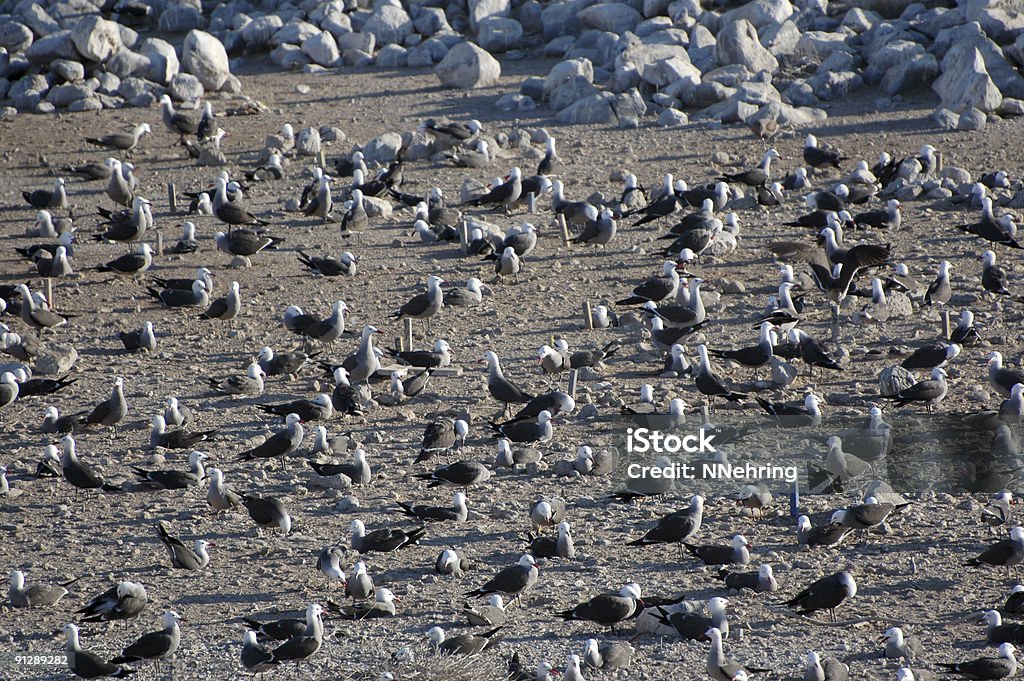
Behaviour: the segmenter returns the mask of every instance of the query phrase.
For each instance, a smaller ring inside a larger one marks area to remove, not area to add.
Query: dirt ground
[[[492,282],[491,264],[462,256],[456,245],[419,243],[406,210],[343,244],[336,226],[283,211],[283,201],[300,193],[313,159],[290,159],[282,181],[253,186],[250,205],[285,240],[280,250],[258,254],[251,269],[228,269],[230,258],[214,248],[215,217],[195,218],[202,247],[197,254],[158,257],[148,275],[183,278],[202,265],[215,271],[218,296],[238,280],[244,308],[232,325],[157,305],[140,282],[89,270],[124,252],[123,246],[95,243],[95,206],[110,206],[101,183],[68,183],[79,234],[72,277],[54,284],[55,307],[76,317],[51,337],[79,349],[74,385],[53,397],[22,400],[0,412],[0,456],[16,493],[0,504],[1,568],[25,570],[29,584],[79,579],[52,608],[5,609],[0,621],[0,679],[68,678],[66,668],[15,665],[14,654],[62,652],[61,628],[87,599],[125,578],[145,584],[151,605],[127,626],[84,625],[83,645],[111,658],[172,608],[185,616],[173,679],[237,678],[243,616],[301,612],[309,602],[345,601],[315,570],[316,554],[328,544],[347,544],[349,520],[360,518],[368,528],[414,525],[398,515],[396,501],[449,504],[450,488],[429,489],[410,476],[435,464],[412,465],[425,425],[437,414],[470,415],[467,457],[491,464],[496,448],[485,422],[500,408],[486,393],[482,354],[494,349],[509,377],[539,392],[548,384],[535,363],[537,348],[557,334],[576,349],[623,343],[599,381],[579,383],[578,402],[598,402],[599,420],[560,417],[536,474],[499,470],[486,485],[468,490],[471,517],[465,524],[431,524],[421,544],[397,553],[363,557],[377,586],[389,586],[401,599],[398,618],[354,622],[328,617],[324,646],[298,673],[299,677],[374,679],[389,669],[400,679],[498,678],[513,650],[530,666],[543,657],[559,667],[590,638],[621,640],[631,635],[584,622],[561,622],[553,613],[633,580],[651,595],[729,596],[733,637],[725,643],[727,655],[771,671],[766,679],[800,678],[808,650],[845,660],[859,679],[895,679],[896,663],[879,658],[878,635],[896,622],[922,639],[926,652],[916,668],[993,653],[973,615],[1001,603],[1013,584],[1002,571],[962,568],[991,538],[976,512],[986,496],[909,490],[913,505],[895,520],[888,535],[811,553],[797,545],[782,483],[772,487],[783,500],[763,521],[741,517],[729,497],[739,486],[724,481],[711,488],[699,543],[723,543],[739,531],[753,544],[752,566],[771,562],[781,585],[780,594],[729,594],[696,559],[680,559],[674,547],[632,548],[622,545],[689,500],[690,487],[641,506],[604,501],[623,481],[613,477],[556,478],[554,462],[574,458],[578,445],[608,446],[621,426],[609,401],[636,402],[640,384],[652,383],[662,409],[673,396],[699,403],[692,379],[659,378],[660,358],[636,326],[589,331],[582,328],[581,303],[623,298],[635,284],[661,268],[654,241],[670,223],[634,228],[622,221],[617,239],[604,251],[563,246],[545,198],[534,216],[475,213],[504,227],[527,219],[539,228],[539,245],[519,283],[495,283],[479,309],[441,311],[428,339],[417,322],[417,347],[449,339],[462,376],[432,379],[425,396],[327,423],[330,434],[353,431],[378,473],[372,485],[351,491],[325,488],[301,460],[307,453],[262,465],[238,461],[237,454],[281,424],[252,405],[313,395],[317,371],[290,382],[274,377],[261,398],[226,398],[210,393],[205,377],[241,374],[260,347],[296,348],[280,317],[290,303],[324,316],[339,298],[351,307],[348,329],[376,324],[388,346],[402,330],[393,313],[434,273],[459,286],[472,276]],[[411,131],[426,117],[482,120],[489,134],[542,126],[557,137],[568,198],[621,192],[611,173],[628,168],[651,188],[669,171],[695,185],[715,178],[711,153],[726,152],[740,168],[755,164],[764,150],[745,128],[700,124],[669,130],[654,127],[560,126],[544,108],[527,116],[502,113],[492,103],[531,74],[546,75],[550,62],[508,62],[500,85],[468,93],[441,90],[429,70],[359,70],[321,75],[269,74],[258,64],[241,73],[245,93],[271,109],[261,116],[219,119],[228,132],[223,145],[233,176],[248,168],[266,136],[282,126],[336,125],[349,139],[327,149],[331,160],[386,130]],[[125,376],[129,416],[120,426],[77,434],[79,456],[117,481],[132,478],[129,466],[185,468],[186,452],[149,452],[148,420],[173,395],[197,414],[197,427],[221,429],[205,449],[234,489],[285,495],[295,534],[257,536],[245,514],[210,515],[204,490],[77,494],[64,480],[34,480],[34,466],[51,438],[38,430],[47,404],[71,414],[106,398],[114,376]],[[176,241],[183,216],[169,214],[165,187],[203,188],[217,169],[195,167],[162,126],[157,108],[43,118],[21,115],[0,124],[0,285],[39,280],[13,249],[39,240],[23,236],[35,217],[19,191],[48,187],[61,164],[105,158],[82,139],[147,121],[154,129],[132,159],[168,246]],[[942,258],[953,263],[954,311],[974,309],[987,341],[964,352],[949,368],[951,391],[938,412],[955,415],[978,409],[977,391],[988,391],[984,360],[996,348],[1014,365],[1020,356],[1020,307],[987,299],[980,286],[982,242],[953,228],[974,215],[945,201],[905,203],[901,232],[855,234],[854,239],[895,244],[895,259],[929,281]],[[525,547],[529,505],[542,494],[563,496],[579,553],[575,561],[542,560],[539,583],[511,613],[500,644],[476,663],[430,674],[425,634],[432,625],[466,633],[462,596],[517,560]],[[944,165],[1019,173],[1020,122],[1001,120],[982,133],[937,133],[928,121],[932,101],[904,102],[898,109],[876,112],[871,94],[838,105],[815,135],[872,164],[883,149],[902,159],[930,142],[943,152]],[[724,278],[743,283],[746,294],[723,294],[704,330],[686,345],[726,349],[754,344],[757,318],[778,282],[778,265],[763,246],[781,238],[810,238],[781,223],[807,211],[798,196],[768,219],[758,210],[742,211],[740,249],[702,265],[711,293]],[[803,329],[845,357],[845,372],[814,375],[817,395],[843,395],[846,405],[822,406],[828,416],[864,415],[878,396],[876,373],[896,362],[889,353],[939,337],[940,315],[933,308],[876,328],[845,321],[832,340],[825,300],[815,292]],[[705,643],[646,637],[633,642],[637,652],[623,679],[704,678]],[[839,612],[840,624],[789,616],[781,601],[816,579],[839,569],[851,569],[861,589]],[[473,172],[426,160],[407,164],[404,191],[419,194],[436,185],[455,198],[465,177],[487,180],[518,164],[532,175],[538,157],[500,148],[494,168]],[[210,566],[199,574],[171,570],[153,526],[163,519],[179,537],[215,541]],[[349,249],[360,259],[355,278],[314,279],[296,259],[296,248],[333,255]],[[749,401],[741,417],[766,429],[733,450],[738,460],[775,450],[776,432]],[[152,320],[159,345],[153,356],[124,354],[115,332],[134,329]],[[463,579],[438,576],[432,568],[439,551],[454,545],[475,563]],[[816,524],[860,496],[855,490],[842,495],[805,496],[801,502]],[[786,171],[799,165],[804,130],[775,140]],[[799,400],[810,379],[803,377],[786,391],[765,393],[772,400]],[[1014,250],[996,251],[1015,285],[1022,265]],[[323,352],[323,359],[340,359],[356,347],[358,334]],[[403,665],[390,658],[401,646],[413,647],[420,662]],[[750,375],[742,368],[722,372],[740,382]],[[715,423],[742,418],[723,409]],[[25,333],[20,319],[1,320]],[[213,100],[219,112],[233,102]]]

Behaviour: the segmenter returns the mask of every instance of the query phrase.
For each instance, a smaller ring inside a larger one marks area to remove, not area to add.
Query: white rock
[[[295,139],[295,149],[299,156],[316,156],[320,153],[321,147],[321,140],[319,130],[310,126],[299,131]]]
[[[108,59],[122,47],[121,35],[117,24],[95,15],[90,15],[81,19],[71,31],[71,39],[77,51],[84,58],[90,61],[101,63]]]
[[[396,159],[398,152],[402,146],[402,136],[395,132],[387,132],[370,140],[362,150],[364,156],[364,160],[369,164],[375,163],[386,164],[390,163]]]
[[[942,106],[955,112],[961,112],[970,108],[977,108],[986,113],[994,111],[1001,105],[1002,96],[987,72],[983,57],[977,48],[966,50],[954,45],[947,53],[942,62],[943,73],[934,83],[932,88],[942,101]]]
[[[576,58],[559,62],[552,67],[544,81],[543,90],[544,99],[548,99],[555,90],[563,86],[577,77],[583,77],[589,82],[593,83],[594,73],[593,64],[587,58]]]
[[[412,20],[406,11],[399,6],[387,4],[387,5],[379,6],[363,26],[362,31],[373,34],[376,38],[378,44],[387,44],[391,43],[400,44],[413,32]]]
[[[486,51],[473,43],[463,42],[457,44],[450,49],[443,60],[435,68],[435,73],[443,86],[455,88],[468,89],[491,86],[497,83],[501,74],[501,67],[499,62]]]
[[[746,67],[754,73],[764,70],[774,72],[778,67],[778,61],[770,52],[761,45],[755,27],[748,21],[744,19],[727,25],[719,33],[717,37],[715,55],[716,61],[719,65],[740,64]]]
[[[627,4],[616,2],[605,2],[592,5],[582,10],[576,15],[585,26],[599,30],[621,34],[627,31],[631,31],[643,20],[643,16],[638,11]]]
[[[780,24],[790,18],[795,10],[788,0],[755,0],[727,12],[721,16],[721,25],[725,26],[736,21],[743,19],[748,21],[758,29],[771,24]]]
[[[326,31],[323,31],[305,40],[301,45],[302,51],[313,60],[313,62],[322,66],[332,66],[338,62],[340,58],[340,52],[336,41],[331,33]]]
[[[231,75],[228,57],[223,45],[216,37],[203,31],[193,30],[187,34],[182,46],[182,66],[184,70],[196,76],[208,91],[215,91],[220,89]]]
[[[479,22],[477,30],[477,41],[480,47],[492,53],[499,53],[518,48],[521,42],[523,34],[523,29],[520,23],[514,19],[494,16],[487,18]]]
[[[469,17],[471,30],[477,30],[479,23],[485,19],[491,17],[505,17],[509,16],[511,9],[511,4],[510,0],[470,0],[469,5]]]

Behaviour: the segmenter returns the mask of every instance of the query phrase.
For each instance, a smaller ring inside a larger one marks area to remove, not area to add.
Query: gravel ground
[[[158,628],[159,612],[172,607],[187,618],[173,668],[173,679],[229,678],[237,674],[243,615],[300,611],[309,603],[345,600],[314,569],[317,552],[328,544],[348,543],[348,521],[359,517],[369,529],[402,524],[395,501],[448,504],[450,489],[429,489],[410,477],[424,425],[437,414],[468,415],[473,425],[465,457],[491,463],[496,448],[485,423],[500,407],[487,396],[479,358],[494,349],[512,379],[542,391],[535,349],[559,335],[575,350],[620,341],[623,347],[596,381],[579,383],[579,403],[597,402],[600,419],[560,418],[542,463],[528,473],[502,471],[468,494],[471,516],[465,524],[432,524],[418,547],[365,558],[374,581],[402,598],[397,619],[352,622],[329,618],[324,646],[297,674],[303,678],[374,678],[389,669],[400,679],[496,679],[514,650],[530,665],[542,657],[559,666],[591,636],[620,640],[632,634],[554,618],[554,612],[633,580],[648,594],[705,598],[726,593],[711,571],[670,548],[622,548],[664,513],[685,505],[692,486],[640,506],[604,502],[622,479],[555,477],[554,462],[573,458],[578,445],[611,445],[623,424],[605,417],[636,400],[640,383],[651,382],[662,406],[673,396],[700,402],[691,379],[659,378],[660,358],[638,326],[589,331],[582,328],[581,303],[618,299],[661,266],[654,241],[666,225],[631,228],[626,221],[606,251],[563,247],[545,200],[536,216],[480,215],[502,227],[526,219],[539,227],[540,243],[519,283],[500,283],[477,310],[442,310],[428,339],[417,322],[417,347],[448,338],[463,375],[432,380],[426,394],[398,407],[378,406],[361,419],[335,417],[329,432],[354,431],[379,474],[371,486],[353,491],[326,488],[297,456],[265,464],[239,462],[236,455],[281,424],[252,405],[313,395],[317,376],[271,380],[260,399],[223,398],[209,393],[205,377],[239,374],[262,345],[291,349],[296,343],[279,321],[289,303],[324,316],[335,299],[348,301],[350,330],[375,323],[388,344],[402,332],[393,312],[435,273],[460,286],[470,276],[492,281],[490,264],[463,257],[453,245],[424,245],[411,236],[410,212],[402,211],[344,245],[360,258],[356,278],[313,279],[295,259],[296,247],[336,255],[342,244],[336,226],[284,212],[283,199],[298,195],[308,176],[307,162],[293,158],[279,182],[255,186],[249,200],[286,241],[278,251],[257,255],[252,269],[228,269],[230,257],[214,249],[215,218],[197,218],[202,248],[197,254],[157,258],[151,276],[188,276],[200,264],[215,270],[218,294],[240,282],[244,309],[232,325],[157,306],[141,283],[88,270],[124,251],[83,237],[74,257],[76,275],[54,285],[55,307],[76,317],[52,337],[78,347],[77,383],[54,397],[23,400],[0,412],[0,451],[15,493],[0,506],[3,568],[25,570],[29,583],[77,580],[66,598],[48,609],[6,609],[0,620],[0,679],[68,678],[67,669],[14,664],[14,654],[61,652],[61,627],[88,598],[125,578],[146,584],[151,605],[127,626],[83,626],[84,646],[112,657],[142,632]],[[848,661],[859,679],[895,679],[896,664],[879,658],[878,636],[894,622],[920,637],[927,651],[918,668],[993,653],[973,615],[1001,603],[1013,584],[1001,570],[963,570],[961,564],[991,540],[976,511],[986,498],[931,489],[925,473],[905,495],[914,502],[883,536],[811,553],[797,545],[785,502],[763,520],[740,516],[730,498],[736,482],[711,485],[700,543],[722,542],[741,531],[754,546],[752,564],[772,563],[784,596],[835,570],[851,569],[860,585],[858,596],[839,610],[840,624],[788,616],[779,594],[729,594],[733,638],[725,642],[727,655],[774,671],[763,678],[800,678],[808,650]],[[543,112],[516,120],[491,105],[529,74],[545,74],[550,62],[510,63],[500,85],[466,94],[440,90],[430,72],[367,70],[325,75],[242,73],[246,93],[271,108],[262,116],[221,119],[231,173],[249,167],[264,138],[288,121],[295,127],[337,125],[350,140],[327,151],[331,159],[387,130],[411,130],[427,116],[482,120],[490,134],[544,125],[558,140],[568,198],[621,192],[611,173],[629,168],[651,187],[669,170],[693,185],[758,161],[763,149],[745,128],[696,125],[677,130],[555,125]],[[199,427],[221,429],[206,450],[232,487],[283,495],[294,518],[294,535],[258,537],[244,514],[209,515],[204,491],[149,492],[127,484],[125,494],[77,493],[63,481],[35,480],[31,474],[49,438],[38,431],[46,404],[69,414],[104,399],[115,376],[125,376],[129,416],[120,426],[77,435],[79,455],[115,480],[130,477],[128,466],[184,468],[186,453],[148,451],[148,420],[172,394],[197,413]],[[172,244],[183,216],[169,214],[164,187],[202,188],[216,170],[193,167],[153,111],[128,110],[48,119],[21,115],[2,124],[0,182],[0,283],[17,284],[33,274],[12,249],[38,241],[24,236],[34,217],[18,192],[47,187],[63,163],[103,159],[82,138],[148,121],[155,130],[134,156],[144,194],[153,199],[157,225]],[[973,216],[942,201],[904,204],[904,229],[894,234],[857,233],[856,239],[894,243],[896,259],[929,281],[940,259],[953,263],[954,311],[971,306],[987,341],[965,351],[950,368],[951,393],[937,411],[962,415],[988,392],[983,360],[994,347],[1016,364],[1020,310],[985,299],[979,280],[981,243],[953,228]],[[542,561],[539,583],[512,613],[500,646],[471,663],[429,663],[425,633],[433,624],[464,631],[463,595],[518,558],[525,546],[529,505],[542,494],[565,497],[579,555],[575,561]],[[995,123],[984,133],[936,134],[926,118],[934,102],[922,101],[878,114],[867,96],[840,105],[814,134],[871,163],[883,149],[902,159],[928,141],[943,152],[944,162],[971,170],[1015,169],[1020,148],[1013,122]],[[939,311],[930,308],[876,328],[845,321],[832,339],[825,302],[812,292],[813,310],[801,326],[844,358],[845,371],[806,378],[768,398],[795,400],[812,384],[830,417],[862,416],[878,397],[876,376],[899,350],[939,337]],[[710,293],[720,293],[724,280],[743,283],[745,294],[722,293],[697,339],[722,350],[754,343],[756,318],[776,285],[778,266],[763,247],[777,238],[807,238],[780,223],[805,212],[798,196],[769,218],[757,210],[742,211],[743,238],[739,250],[701,265]],[[648,637],[635,641],[635,661],[620,679],[702,678],[706,644]],[[531,175],[541,154],[501,148],[494,168],[476,172],[423,161],[408,164],[405,191],[422,193],[435,184],[454,197],[465,178],[487,179],[519,164]],[[825,456],[819,437],[783,442],[749,402],[742,411],[722,410],[715,421],[756,423],[764,429],[732,451],[739,460],[808,447]],[[188,541],[200,537],[216,542],[210,566],[200,574],[170,570],[153,528],[159,519]],[[93,207],[110,205],[100,185],[71,181],[68,192],[83,235],[96,232]],[[138,328],[152,320],[160,343],[154,356],[123,354],[115,331]],[[434,559],[448,545],[465,552],[475,566],[462,580],[434,574]],[[803,504],[816,523],[861,496],[854,490],[840,495],[804,496]],[[786,170],[799,164],[803,132],[775,140]],[[321,356],[341,359],[358,341],[350,335]],[[402,645],[415,648],[418,662],[401,665],[390,657]],[[1021,265],[1004,249],[1000,259],[1015,284]],[[712,168],[712,153],[727,153],[736,167]],[[723,370],[740,383],[749,380],[748,370]],[[3,320],[23,332],[19,319]]]

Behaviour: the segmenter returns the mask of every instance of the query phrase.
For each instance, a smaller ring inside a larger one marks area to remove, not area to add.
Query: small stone
[[[687,125],[689,122],[687,115],[683,112],[676,109],[666,108],[659,114],[658,123],[659,127],[677,127]]]
[[[980,131],[984,130],[987,124],[987,114],[976,108],[971,108],[960,115],[958,122],[957,129],[961,131]]]

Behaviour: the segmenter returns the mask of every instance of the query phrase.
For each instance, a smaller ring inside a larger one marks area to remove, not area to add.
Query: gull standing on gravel
[[[207,470],[210,480],[207,495],[207,503],[218,512],[232,510],[240,506],[242,502],[241,497],[224,484],[223,477],[223,472],[218,468],[211,468]]]
[[[79,638],[79,629],[74,623],[67,623],[62,630],[67,634],[66,655],[68,669],[78,677],[87,679],[103,677],[127,677],[133,670],[105,661],[98,654],[82,649]]]
[[[298,414],[288,413],[285,420],[286,427],[265,440],[262,444],[241,453],[238,458],[242,460],[250,460],[258,458],[272,458],[289,455],[294,452],[301,446],[304,436],[304,430],[301,424],[302,419]]]
[[[430,334],[430,319],[440,311],[444,304],[444,298],[443,291],[440,286],[445,282],[439,277],[432,275],[427,278],[427,292],[418,294],[414,296],[400,308],[394,316],[401,320],[407,317],[417,319],[426,319],[427,327],[427,333]]]

